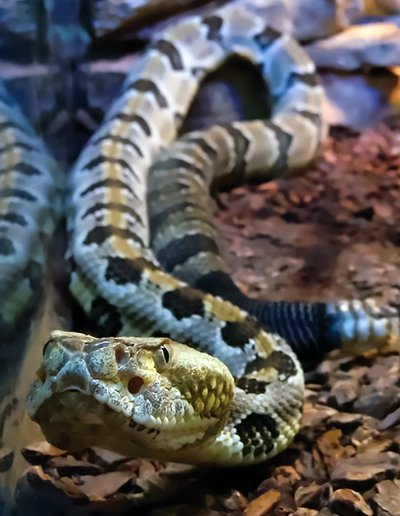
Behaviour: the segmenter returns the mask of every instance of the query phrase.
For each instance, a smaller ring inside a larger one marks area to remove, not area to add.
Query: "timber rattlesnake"
[[[44,357],[28,400],[28,409],[51,443],[71,450],[96,444],[129,454],[186,462],[231,465],[260,462],[282,451],[291,441],[300,426],[304,386],[303,372],[295,354],[282,337],[266,332],[247,312],[225,300],[192,288],[159,268],[149,248],[146,195],[149,169],[157,156],[158,161],[151,171],[151,224],[164,231],[155,235],[153,244],[164,266],[194,285],[200,276],[225,271],[214,251],[215,233],[207,213],[196,207],[212,181],[261,180],[284,169],[304,166],[314,158],[325,132],[321,116],[323,92],[316,78],[314,65],[291,37],[266,26],[251,5],[230,4],[205,17],[191,17],[167,29],[136,64],[103,123],[82,152],[71,174],[68,207],[71,274],[71,290],[91,319],[106,331],[134,337],[98,338],[67,332],[54,332],[44,350]],[[233,54],[251,61],[265,76],[274,105],[271,121],[238,122],[185,136],[168,150],[204,76]],[[297,310],[284,328],[308,320],[308,328],[319,327],[328,313],[335,347],[357,344],[357,351],[384,343],[398,323],[379,312],[370,314],[360,302],[323,305],[323,309]],[[205,250],[209,260],[203,269],[190,256]],[[178,225],[187,239],[183,251],[174,240]],[[136,338],[161,333],[192,345],[197,350],[161,337]],[[176,219],[170,216],[184,212],[190,216]],[[206,241],[205,248],[190,247]],[[191,277],[192,264],[198,271]],[[330,331],[319,334],[329,339]]]

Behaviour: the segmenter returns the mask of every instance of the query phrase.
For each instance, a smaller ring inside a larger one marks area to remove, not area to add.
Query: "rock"
[[[399,389],[395,387],[388,388],[381,391],[376,391],[376,387],[373,385],[366,385],[361,390],[359,398],[354,402],[354,409],[361,413],[374,417],[378,419],[383,419],[390,411],[398,401],[399,397]]]

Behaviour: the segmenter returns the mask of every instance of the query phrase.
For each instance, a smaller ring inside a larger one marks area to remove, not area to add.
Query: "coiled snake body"
[[[112,338],[96,338],[81,334],[55,331],[44,351],[44,357],[28,399],[28,412],[41,426],[49,441],[63,448],[75,449],[96,444],[125,453],[184,462],[230,465],[258,463],[284,450],[298,430],[302,411],[304,384],[302,369],[296,355],[282,337],[264,330],[245,310],[217,296],[190,287],[202,276],[223,270],[212,244],[216,237],[208,215],[192,209],[210,184],[266,179],[270,174],[306,165],[314,158],[325,132],[321,116],[323,93],[312,62],[291,37],[267,26],[251,5],[233,3],[206,17],[191,17],[167,29],[135,66],[105,120],[81,154],[71,174],[68,207],[68,222],[70,235],[71,291],[102,331],[124,336]],[[203,133],[188,133],[169,148],[203,77],[233,54],[257,65],[267,82],[274,105],[271,120],[256,120],[216,126]],[[381,343],[392,329],[391,320],[381,315],[368,314],[361,303],[326,305],[323,312],[305,311],[310,327],[332,324],[335,346],[357,344],[362,348]],[[150,169],[150,207],[153,230],[158,228],[152,242],[165,269],[173,269],[174,277],[161,269],[150,250],[146,196],[149,170],[157,156],[159,161]],[[173,245],[178,218],[185,245]],[[169,338],[192,345],[177,344]],[[160,333],[169,337],[149,337]],[[173,217],[185,213],[184,219]]]

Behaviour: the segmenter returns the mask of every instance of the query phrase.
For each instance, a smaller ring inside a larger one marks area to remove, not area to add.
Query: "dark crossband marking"
[[[168,104],[167,100],[164,96],[160,91],[156,83],[148,79],[139,79],[134,82],[130,84],[130,87],[135,89],[143,93],[147,93],[148,92],[153,94],[160,108],[167,108]]]
[[[90,320],[96,321],[96,326],[100,336],[105,334],[118,335],[121,331],[123,327],[119,311],[111,304],[102,297],[97,297],[92,300],[90,312],[88,314]]]
[[[27,176],[34,176],[41,175],[40,169],[39,171],[37,167],[36,167],[23,162],[18,162],[13,165],[9,166],[10,167],[0,169],[0,176],[5,175],[11,172],[17,172]]]
[[[151,136],[151,129],[149,125],[145,119],[141,116],[136,114],[118,113],[112,117],[107,119],[107,122],[112,123],[112,121],[117,120],[131,124],[137,123],[140,127],[147,136]]]
[[[189,258],[201,250],[201,251],[206,252],[218,253],[219,251],[216,242],[210,237],[200,234],[195,234],[191,235],[187,235],[171,242],[165,247],[158,251],[157,255],[160,262],[166,270],[171,270],[175,267],[184,263]]]
[[[266,358],[258,357],[253,361],[248,364],[246,368],[246,373],[254,373],[255,371],[259,371],[263,369],[268,370],[272,368],[279,372],[279,381],[285,381],[292,376],[297,375],[297,369],[296,365],[290,356],[286,353],[282,351],[274,351]]]
[[[288,90],[293,87],[294,83],[303,83],[308,86],[314,87],[319,85],[320,81],[316,74],[312,73],[302,73],[294,72],[289,75],[287,82],[286,89]]]
[[[0,147],[0,155],[6,153],[10,151],[13,151],[17,149],[25,150],[29,151],[33,151],[37,150],[34,146],[25,142],[20,141],[16,141],[3,146],[5,147]]]
[[[134,209],[135,208],[120,203],[111,202],[107,203],[97,203],[90,207],[82,216],[82,220],[99,211],[109,210],[110,211],[116,211],[131,216],[134,220],[143,225],[143,221],[139,215]]]
[[[157,268],[150,262],[144,258],[140,258],[133,260],[117,257],[108,257],[107,262],[107,266],[105,276],[107,280],[111,280],[120,285],[128,284],[130,283],[137,284],[140,282],[144,268],[145,269],[153,270]]]
[[[236,285],[230,276],[223,271],[212,271],[199,277],[196,281],[194,287],[216,296],[219,296],[241,307],[242,307],[244,301],[247,301],[247,298]]]
[[[163,171],[175,170],[181,168],[189,171],[200,177],[204,181],[204,173],[202,169],[191,163],[189,157],[187,160],[179,158],[174,157],[170,157],[159,161],[151,168],[154,170],[160,169]]]
[[[309,120],[313,123],[313,125],[317,126],[317,127],[321,125],[321,120],[319,115],[315,113],[310,112],[308,111],[300,110],[295,112],[299,113],[298,114],[305,118]]]
[[[113,179],[109,178],[110,179],[105,179],[94,183],[87,188],[82,192],[81,192],[80,196],[83,197],[96,190],[100,188],[112,188],[116,187],[128,191],[133,197],[137,199],[136,193],[131,187],[131,186],[121,180],[117,179]]]
[[[9,121],[3,121],[5,122],[0,122],[0,132],[7,129],[16,129],[21,131],[25,133],[26,132],[24,128],[13,122]]]
[[[97,167],[97,166],[114,164],[122,167],[123,169],[128,170],[135,179],[138,180],[138,178],[134,170],[127,161],[121,158],[107,157],[109,156],[99,155],[82,166],[82,170],[91,170]]]
[[[264,121],[264,125],[270,129],[274,132],[279,144],[279,155],[272,168],[277,171],[281,170],[285,170],[287,167],[287,157],[289,153],[290,146],[293,140],[293,136],[285,131],[278,125],[274,123],[269,121]]]
[[[218,154],[217,150],[207,143],[207,142],[204,138],[198,137],[193,137],[189,135],[187,136],[184,135],[181,139],[181,141],[185,141],[189,142],[194,145],[195,145],[201,149],[205,155],[209,158],[211,162],[213,162],[217,159],[218,155]]]
[[[253,319],[249,317],[244,320],[236,322],[227,322],[221,331],[222,336],[224,340],[229,346],[243,348],[250,340],[255,338],[259,333],[260,329]]]
[[[0,222],[2,221],[7,222],[25,227],[29,224],[27,222],[26,220],[22,214],[14,212],[9,212],[4,214],[0,214]]]
[[[270,384],[264,381],[258,380],[252,378],[248,378],[244,376],[237,379],[236,381],[236,385],[247,393],[250,394],[260,394],[265,393],[266,387]]]
[[[244,176],[244,173],[246,165],[246,155],[248,151],[249,146],[249,142],[243,133],[234,127],[235,126],[229,125],[231,126],[225,126],[225,130],[231,137],[234,143],[235,163],[231,173],[235,175],[240,175]]]
[[[157,181],[154,181],[151,174],[149,180],[151,185],[149,189],[150,190],[147,197],[149,203],[156,203],[157,206],[160,195],[170,196],[176,194],[177,186],[176,182],[165,185]],[[183,198],[190,190],[190,186],[182,184],[178,186]]]
[[[215,41],[220,41],[221,37],[220,30],[223,24],[223,21],[221,17],[216,15],[213,15],[203,18],[202,22],[203,24],[208,26],[209,30],[207,35],[207,39]]]
[[[300,399],[293,399],[293,400],[288,402],[285,408],[278,406],[275,408],[276,412],[282,420],[288,420],[288,418],[292,417],[296,417],[296,415],[303,412],[303,405]]]
[[[264,50],[268,48],[271,44],[279,38],[281,37],[281,33],[272,28],[268,26],[261,32],[254,37],[255,40],[258,44],[262,50]]]
[[[115,143],[119,143],[126,147],[130,147],[135,150],[136,153],[141,157],[143,157],[143,153],[139,146],[132,140],[127,138],[111,134],[106,134],[94,139],[91,143],[91,145],[97,145],[109,141]]]
[[[16,188],[6,188],[0,190],[0,199],[3,199],[13,197],[17,198],[31,202],[33,202],[38,201],[36,197],[30,193],[24,190]]]
[[[184,68],[182,60],[180,54],[174,45],[169,41],[160,39],[156,42],[153,47],[159,51],[160,53],[164,55],[169,59],[172,69],[177,71],[179,70],[183,70]]]
[[[200,294],[188,287],[185,287],[180,289],[169,291],[163,294],[162,299],[162,303],[163,307],[171,311],[175,318],[179,320],[195,315],[204,316],[204,306],[202,298]]]
[[[128,229],[115,227],[116,226],[107,225],[109,226],[97,226],[88,232],[84,242],[85,245],[89,245],[94,243],[100,245],[104,243],[107,239],[114,236],[119,237],[127,240],[131,240],[143,247],[144,244],[142,240],[137,234],[133,232]]]
[[[10,238],[4,237],[0,237],[0,255],[5,256],[13,255],[15,252],[15,248],[13,243]]]
[[[289,378],[297,374],[297,369],[296,365],[291,357],[286,353],[282,351],[273,351],[266,361],[266,368],[275,368],[279,373],[279,377],[281,381],[285,381]]]
[[[192,209],[194,214],[193,216],[194,220],[201,222],[203,227],[206,225],[214,230],[214,226],[208,214],[208,211],[203,207],[197,203],[193,202],[181,202],[167,208],[155,215],[152,215],[150,219],[150,230],[152,234],[157,234],[164,224],[168,224],[168,218],[172,215],[178,214],[184,211]],[[197,254],[200,250],[193,247],[193,254]],[[188,215],[185,220],[188,220]]]

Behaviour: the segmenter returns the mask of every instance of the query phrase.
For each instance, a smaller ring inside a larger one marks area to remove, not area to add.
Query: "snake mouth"
[[[84,390],[80,388],[75,386],[71,386],[66,388],[62,391],[59,392],[79,392],[85,394],[86,394]]]
[[[150,435],[155,439],[160,432],[160,430],[153,427],[150,427],[136,422],[131,419],[129,422],[129,427],[136,432],[142,433],[141,432],[145,434]]]
[[[40,425],[47,440],[62,449],[74,451],[93,446],[98,446],[118,451],[122,454],[126,455],[143,456],[143,452],[147,447],[147,441],[158,436],[159,430],[138,423],[120,412],[114,410],[105,403],[99,401],[89,394],[84,392],[78,387],[71,386],[65,388],[62,392],[58,391],[43,402],[36,412],[34,418]]]
[[[115,406],[111,405],[99,395],[95,393],[97,389],[92,386],[79,375],[73,375],[69,374],[62,377],[63,382],[58,382],[57,389],[45,403],[50,404],[54,403],[59,406],[60,401],[70,399],[71,395],[75,398],[77,402],[87,404],[90,413],[92,411],[92,407],[99,406],[97,412],[107,411],[116,412],[124,412],[128,426],[133,435],[139,437],[136,433],[141,434],[140,437],[145,436],[150,436],[154,438],[160,433],[160,429],[150,425],[137,422],[132,419],[133,405],[127,410],[116,410]],[[127,385],[128,392],[133,395],[139,392],[143,384],[143,379],[139,376],[132,376]],[[91,424],[91,430],[95,430],[95,425]],[[45,377],[41,378],[43,384]]]

